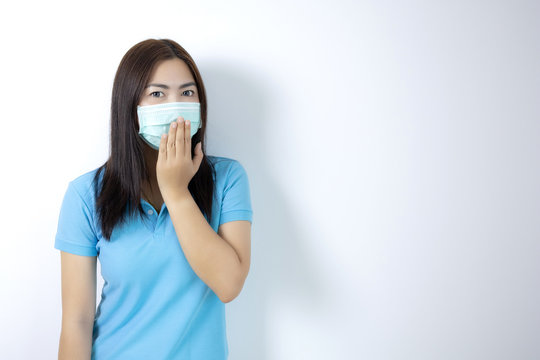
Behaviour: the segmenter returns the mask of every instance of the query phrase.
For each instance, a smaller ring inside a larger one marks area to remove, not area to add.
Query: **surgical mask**
[[[190,102],[172,102],[157,105],[137,106],[137,112],[139,124],[139,134],[147,144],[156,150],[159,150],[159,146],[162,134],[169,132],[170,124],[175,121],[180,115],[186,120],[190,120],[191,124],[191,138],[196,133],[201,126],[200,115],[200,103]]]

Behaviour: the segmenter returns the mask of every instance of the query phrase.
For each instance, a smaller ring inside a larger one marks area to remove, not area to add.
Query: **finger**
[[[178,125],[177,121],[172,121],[169,127],[169,132],[167,144],[167,151],[171,150],[171,155],[175,154],[174,153],[174,148],[176,145],[176,132]]]
[[[189,157],[191,158],[191,124],[189,120],[186,120],[185,123],[185,131],[184,129],[185,137],[185,154],[190,156]]]
[[[160,159],[165,160],[167,159],[167,147],[166,149],[167,143],[167,134],[162,134],[160,141],[158,157],[158,162]]]
[[[181,115],[178,119],[178,127],[176,135],[176,155],[179,156],[183,156],[184,154],[184,119]]]

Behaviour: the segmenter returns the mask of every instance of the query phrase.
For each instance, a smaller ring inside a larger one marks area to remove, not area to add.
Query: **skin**
[[[146,144],[144,152],[147,163],[156,172],[151,174],[151,182],[143,187],[143,194],[149,195],[147,199],[158,211],[164,201],[168,210],[180,244],[189,263],[199,278],[209,286],[223,302],[230,302],[239,295],[249,271],[251,246],[251,223],[247,221],[233,221],[222,224],[216,233],[204,217],[188,189],[188,184],[199,169],[203,156],[200,143],[195,147],[193,160],[191,150],[190,122],[180,117],[170,124],[169,134],[162,135],[159,150],[155,150]],[[150,77],[149,84],[138,105],[151,105],[169,102],[199,102],[196,85],[182,86],[195,81],[188,67],[182,60],[176,58],[158,63]],[[158,84],[165,85],[168,89],[156,86]]]

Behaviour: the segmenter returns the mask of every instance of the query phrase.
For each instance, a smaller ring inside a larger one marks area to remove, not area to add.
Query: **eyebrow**
[[[152,83],[154,84],[149,84],[144,88],[152,87],[156,87],[165,89],[169,89],[169,86],[168,86],[164,84],[156,84]],[[189,82],[179,86],[179,89],[185,88],[191,86],[196,86],[195,82]]]

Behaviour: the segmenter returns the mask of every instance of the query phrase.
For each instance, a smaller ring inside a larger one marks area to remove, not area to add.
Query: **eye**
[[[193,96],[194,92],[193,90],[187,90],[182,93],[185,94],[187,92],[191,92]],[[192,95],[188,95],[186,96],[190,96]]]
[[[156,91],[149,94],[152,97],[159,97],[157,98],[164,96],[163,92],[159,91]]]

